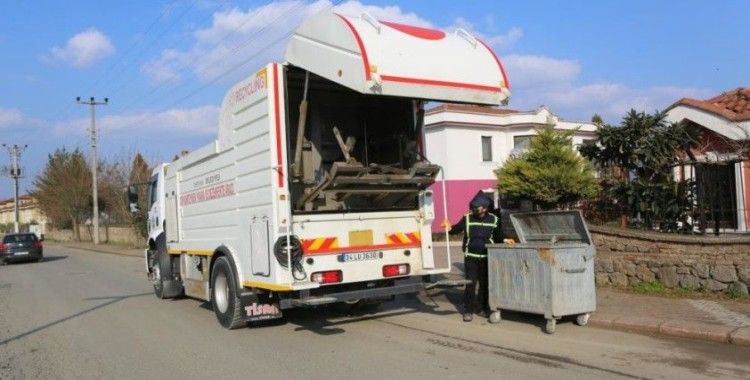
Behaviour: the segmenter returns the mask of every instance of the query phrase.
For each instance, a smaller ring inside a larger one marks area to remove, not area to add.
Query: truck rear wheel
[[[219,257],[214,264],[211,274],[211,303],[217,319],[222,326],[228,329],[235,329],[245,325],[242,313],[242,308],[235,278],[234,271],[230,262],[226,257]]]

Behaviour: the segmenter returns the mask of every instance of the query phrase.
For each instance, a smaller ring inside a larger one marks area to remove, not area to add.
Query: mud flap
[[[279,305],[278,301],[265,294],[258,294],[254,292],[243,292],[239,296],[245,322],[251,322],[264,321],[282,318],[283,314]]]

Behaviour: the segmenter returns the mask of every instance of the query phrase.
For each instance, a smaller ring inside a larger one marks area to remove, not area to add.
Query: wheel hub
[[[227,311],[229,302],[228,296],[229,292],[229,287],[226,275],[223,273],[218,273],[214,285],[214,295],[215,303],[220,313],[224,313]]]

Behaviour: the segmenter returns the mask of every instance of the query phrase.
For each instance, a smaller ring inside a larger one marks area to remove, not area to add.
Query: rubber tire
[[[211,304],[218,321],[225,329],[235,329],[241,327],[246,326],[243,316],[243,311],[237,287],[236,278],[232,265],[226,257],[223,256],[216,259],[212,269],[210,278],[211,292]],[[216,303],[216,279],[221,275],[225,276],[227,283],[227,295],[228,301],[227,310],[222,313]]]
[[[589,313],[584,313],[586,314],[581,314],[576,316],[575,323],[579,326],[586,326],[588,323],[590,315]]]
[[[155,251],[156,260],[155,264],[158,265],[159,271],[159,278],[154,285],[154,292],[157,298],[164,299],[176,298],[184,294],[184,289],[180,281],[174,279],[173,259],[166,251],[166,245],[165,236],[162,232],[157,238],[156,243],[156,253]]]
[[[556,325],[556,320],[553,318],[547,320],[544,331],[548,334],[553,334],[555,333]]]
[[[501,311],[497,310],[495,311],[494,311],[489,315],[488,320],[490,323],[495,324],[500,323],[502,319]]]

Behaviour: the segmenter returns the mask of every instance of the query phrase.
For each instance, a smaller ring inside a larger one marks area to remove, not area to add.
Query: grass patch
[[[750,298],[749,296],[742,293],[735,289],[730,289],[727,293],[727,297],[733,300],[738,300],[743,299]]]
[[[638,294],[676,298],[691,298],[729,300],[745,302],[750,301],[750,296],[745,295],[733,289],[726,292],[709,292],[702,288],[696,289],[678,287],[670,289],[665,286],[660,281],[642,282],[636,285],[621,289]]]

